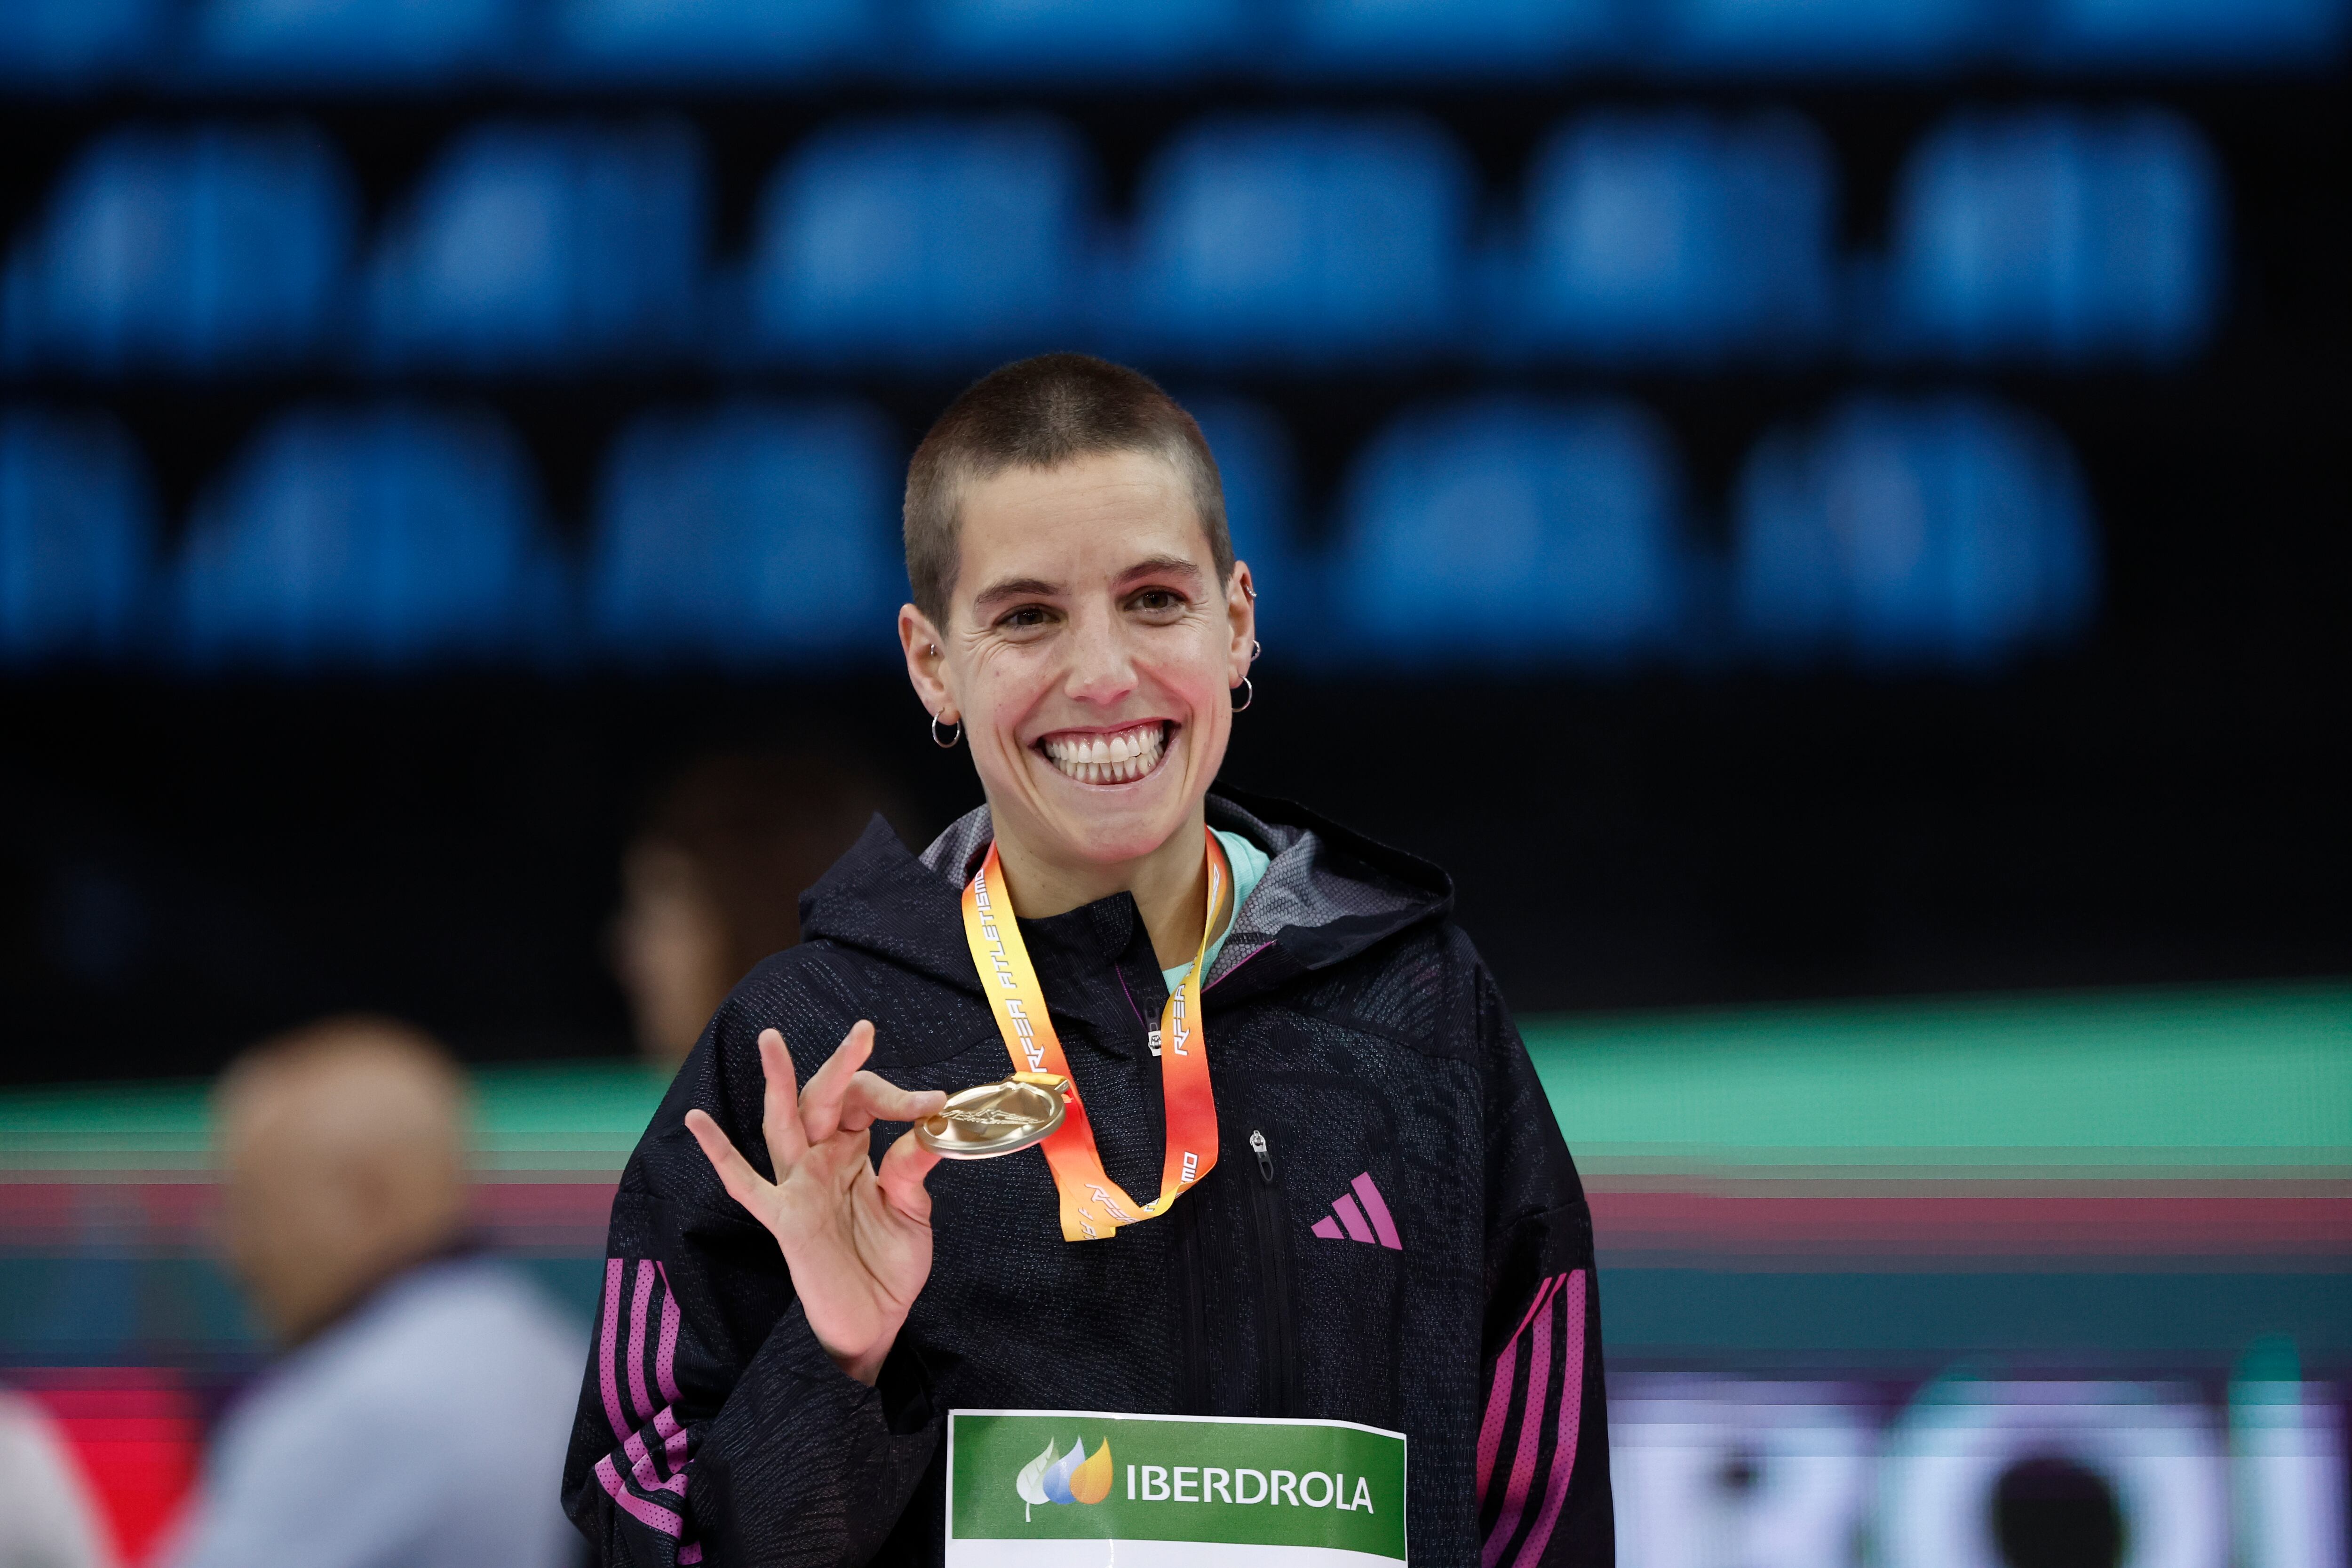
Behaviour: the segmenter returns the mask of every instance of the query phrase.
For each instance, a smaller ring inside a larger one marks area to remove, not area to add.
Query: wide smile
[[[1084,785],[1108,787],[1131,784],[1150,776],[1164,763],[1179,725],[1171,720],[1150,720],[1111,730],[1055,731],[1034,742],[1032,748],[1061,774]]]

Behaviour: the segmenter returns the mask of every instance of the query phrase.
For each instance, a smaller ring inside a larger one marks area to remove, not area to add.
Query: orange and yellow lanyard
[[[1150,1204],[1138,1205],[1105,1172],[1085,1110],[1007,899],[994,843],[961,898],[968,943],[1016,1071],[1055,1073],[1067,1081],[1066,1120],[1041,1145],[1058,1190],[1063,1236],[1069,1241],[1107,1238],[1122,1226],[1166,1214],[1182,1192],[1209,1173],[1218,1161],[1218,1130],[1201,1019],[1200,997],[1209,942],[1231,894],[1231,868],[1213,832],[1206,831],[1207,911],[1200,947],[1191,969],[1165,1004],[1160,1031],[1167,1133],[1161,1191]]]

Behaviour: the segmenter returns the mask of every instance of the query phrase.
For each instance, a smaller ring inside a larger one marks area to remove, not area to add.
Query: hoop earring
[[[1239,713],[1249,708],[1254,701],[1254,688],[1248,677],[1244,676],[1241,684],[1244,694],[1243,701],[1231,709],[1233,712]]]
[[[1257,639],[1254,637],[1253,642],[1253,648],[1251,657],[1254,661],[1263,657],[1263,651],[1262,643]]]
[[[954,722],[952,732],[947,740],[940,740],[940,720],[934,715],[930,721],[930,732],[934,744],[942,749],[952,749],[960,743],[963,733],[963,727],[960,719]]]

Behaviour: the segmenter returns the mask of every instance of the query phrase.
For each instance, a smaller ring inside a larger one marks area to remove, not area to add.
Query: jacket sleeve
[[[1615,1561],[1599,1300],[1591,1214],[1568,1148],[1517,1031],[1483,963],[1477,970],[1477,1030],[1486,1082],[1486,1303],[1481,1366],[1485,1407],[1477,1436],[1476,1472],[1485,1568],[1604,1568]]]
[[[851,1566],[869,1560],[905,1510],[936,1450],[941,1426],[919,1353],[902,1339],[872,1389],[841,1373],[812,1334],[774,1238],[729,1198],[682,1121],[688,1108],[706,1109],[761,1173],[773,1176],[759,1123],[762,1085],[755,1042],[761,1027],[782,1027],[803,1083],[837,1043],[856,1011],[815,1000],[803,949],[765,963],[727,1002],[688,1058],[625,1168],[613,1210],[600,1307],[563,1479],[563,1503],[601,1563],[667,1568],[678,1564]],[[877,1126],[875,1148],[884,1149],[898,1128]]]

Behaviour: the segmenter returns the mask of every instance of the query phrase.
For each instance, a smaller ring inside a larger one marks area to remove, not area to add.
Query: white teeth
[[[1152,772],[1164,748],[1165,731],[1155,724],[1110,735],[1049,740],[1042,748],[1050,760],[1069,777],[1086,784],[1110,784],[1129,782]]]

